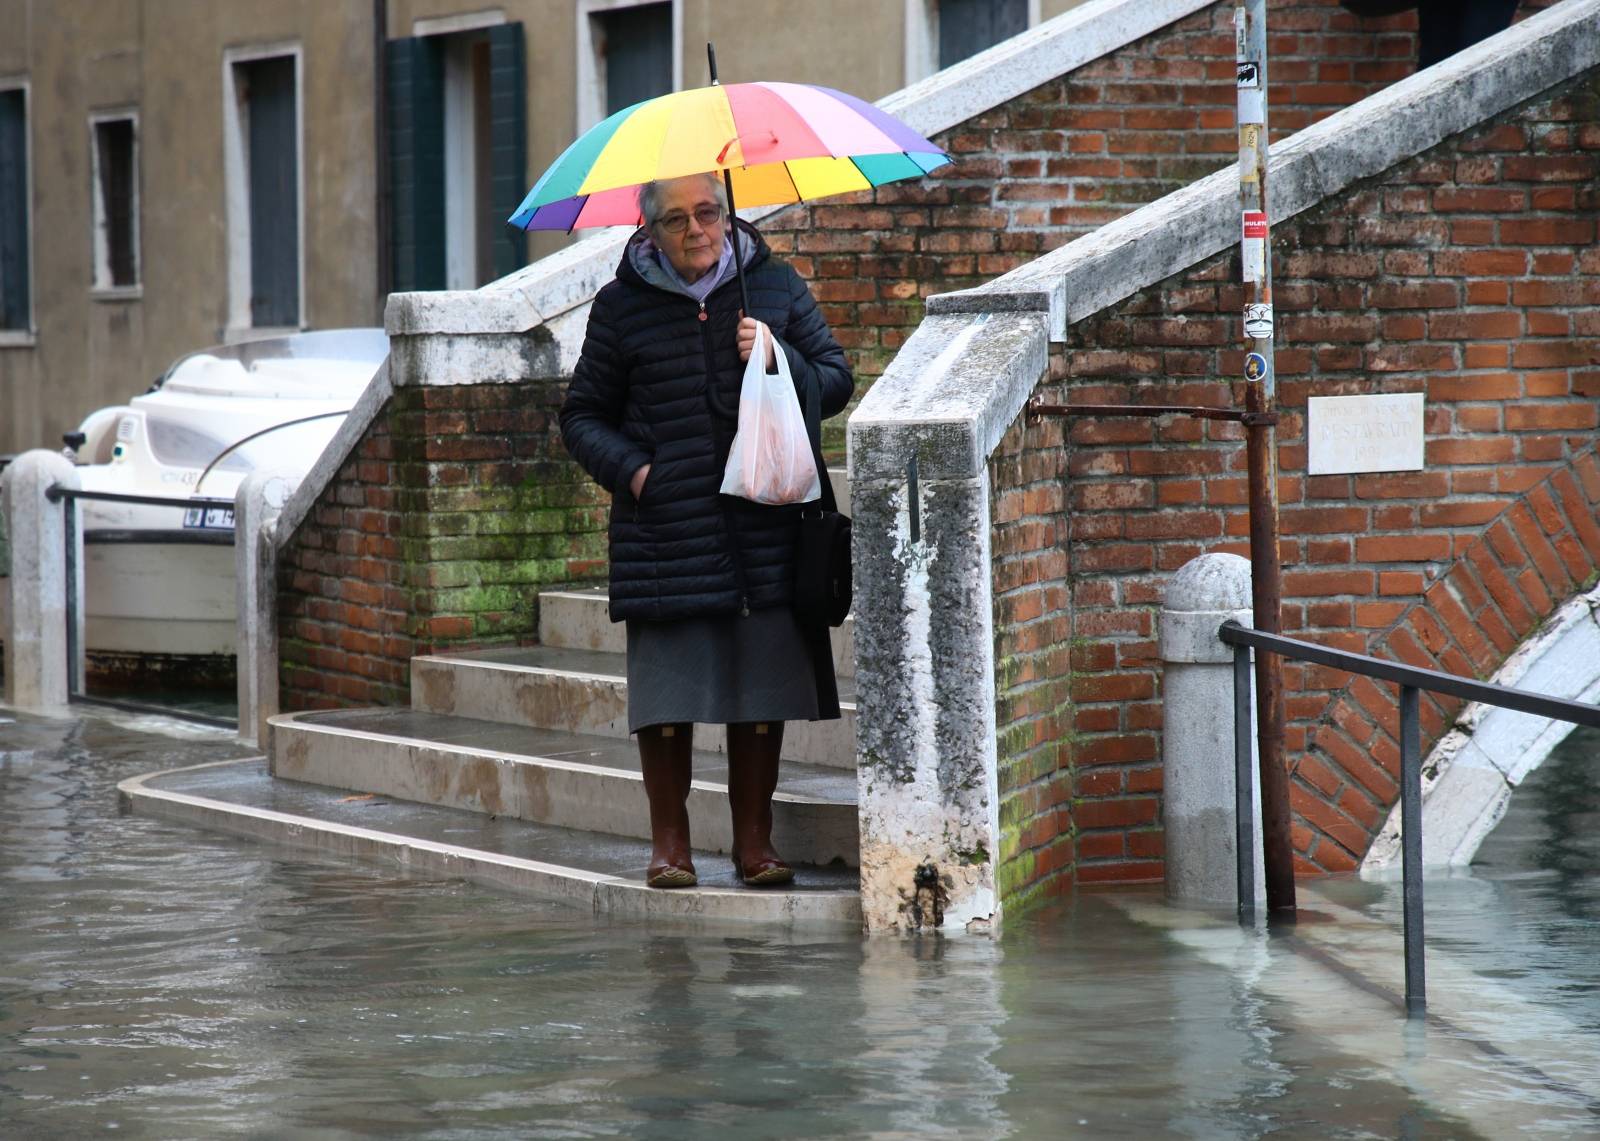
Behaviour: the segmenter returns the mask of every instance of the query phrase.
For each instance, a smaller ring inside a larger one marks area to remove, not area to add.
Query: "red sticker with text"
[[[1268,221],[1266,212],[1245,211],[1243,215],[1243,237],[1247,239],[1265,239],[1268,234]]]

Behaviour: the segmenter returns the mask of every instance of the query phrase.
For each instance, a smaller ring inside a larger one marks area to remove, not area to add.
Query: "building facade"
[[[521,237],[502,224],[532,181],[580,131],[619,107],[657,93],[707,82],[706,41],[718,43],[721,80],[774,79],[824,83],[873,99],[1076,4],[1079,0],[812,0],[508,0],[492,8],[477,0],[291,0],[265,5],[236,0],[0,0],[0,247],[0,456],[55,443],[91,410],[141,393],[176,356],[208,345],[291,330],[377,324],[390,290],[473,288],[565,243],[561,236]]]

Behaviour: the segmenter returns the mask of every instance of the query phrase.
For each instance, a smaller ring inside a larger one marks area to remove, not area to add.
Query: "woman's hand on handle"
[[[740,320],[737,331],[737,346],[741,362],[748,362],[755,343],[757,328],[762,328],[766,335],[766,354],[765,367],[770,372],[776,368],[775,353],[775,344],[770,328],[750,317],[746,316]]]

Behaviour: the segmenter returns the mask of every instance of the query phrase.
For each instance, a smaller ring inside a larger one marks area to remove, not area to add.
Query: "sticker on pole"
[[[1242,280],[1247,283],[1258,283],[1265,280],[1266,244],[1268,225],[1266,212],[1246,210],[1243,214],[1242,262]]]
[[[1236,68],[1237,82],[1237,87],[1241,89],[1248,89],[1259,88],[1261,84],[1260,67],[1257,61],[1246,60],[1237,62]]]
[[[1259,88],[1242,88],[1238,88],[1238,124],[1265,124],[1265,99],[1263,90]]]
[[[1255,340],[1270,339],[1273,334],[1273,307],[1269,304],[1249,304],[1244,309],[1244,330],[1247,338]]]
[[[1265,378],[1267,371],[1267,360],[1263,354],[1252,352],[1246,355],[1244,366],[1244,375],[1246,380],[1250,382],[1260,382]]]
[[[1259,171],[1262,159],[1258,152],[1261,129],[1260,125],[1247,124],[1239,126],[1239,176],[1241,184],[1254,184],[1259,182]]]

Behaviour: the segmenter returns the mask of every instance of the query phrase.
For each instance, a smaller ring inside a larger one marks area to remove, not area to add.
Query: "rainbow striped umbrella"
[[[867,189],[924,174],[952,161],[947,154],[892,116],[855,97],[829,88],[794,83],[756,82],[709,86],[655,97],[615,113],[576,139],[539,180],[508,221],[523,230],[572,230],[587,227],[640,224],[636,189],[647,181],[723,171],[733,200],[744,206],[785,204]]]

